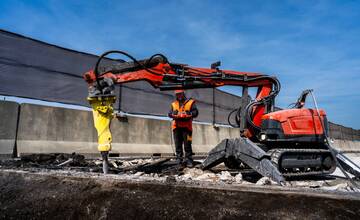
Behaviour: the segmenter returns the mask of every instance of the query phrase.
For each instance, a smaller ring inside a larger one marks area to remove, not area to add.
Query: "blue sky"
[[[73,1],[1,0],[0,5],[0,28],[28,36],[57,45],[91,53],[98,54],[110,49],[118,49],[127,51],[140,59],[159,52],[166,54],[172,62],[187,63],[196,66],[208,67],[211,62],[221,60],[223,69],[259,72],[277,76],[282,83],[282,89],[276,103],[283,108],[296,100],[301,91],[308,88],[313,88],[317,97],[319,106],[327,111],[329,119],[334,122],[360,129],[360,119],[358,115],[360,107],[360,41],[360,1],[229,1],[203,1],[199,0],[159,1]]]

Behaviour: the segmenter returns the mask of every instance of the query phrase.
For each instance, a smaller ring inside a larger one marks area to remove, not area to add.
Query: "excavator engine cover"
[[[289,142],[294,144],[298,144],[305,143],[309,146],[309,144],[319,146],[325,141],[325,135],[327,135],[328,131],[327,121],[325,112],[322,110],[318,111],[320,112],[321,121],[316,110],[310,109],[288,109],[286,110],[282,110],[269,113],[262,116],[262,120],[260,136],[260,140],[262,143],[266,143],[270,145],[275,141],[277,146],[282,143],[286,143],[289,147]],[[325,127],[325,131],[323,130],[322,125],[323,120]]]

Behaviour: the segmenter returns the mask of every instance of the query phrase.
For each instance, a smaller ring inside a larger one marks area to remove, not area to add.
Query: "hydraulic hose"
[[[273,82],[274,87],[273,89],[268,96],[264,97],[260,100],[256,100],[249,103],[245,108],[245,110],[246,114],[245,119],[251,127],[257,130],[261,130],[261,128],[253,123],[252,119],[253,107],[257,105],[265,104],[271,101],[277,96],[280,91],[281,87],[281,85],[278,79],[274,77],[266,76],[261,76],[250,79],[245,80],[248,82],[266,79],[272,82]],[[242,106],[240,106],[240,107],[233,110],[228,114],[228,119],[227,117],[228,123],[229,125],[235,128],[239,128],[240,126],[240,115]],[[235,124],[231,122],[231,118],[232,116],[236,111],[235,120],[236,124]]]
[[[261,127],[255,125],[252,119],[253,109],[254,106],[263,104],[264,105],[270,102],[277,96],[280,91],[281,87],[281,85],[278,79],[274,77],[264,76],[260,76],[262,77],[258,77],[248,80],[251,81],[264,79],[268,79],[268,80],[273,82],[274,87],[273,89],[268,96],[262,98],[262,99],[251,102],[246,106],[246,120],[250,125],[250,126],[256,130],[261,130]]]
[[[228,115],[227,119],[228,123],[231,127],[238,128],[240,127],[240,119],[241,121],[240,117],[241,107],[240,107],[238,108],[237,108],[231,111]],[[233,124],[231,121],[231,118],[234,113],[236,113],[235,116],[235,123],[237,124]]]
[[[160,53],[152,55],[147,61],[145,65],[144,65],[141,63],[135,58],[129,54],[123,51],[116,50],[112,50],[104,53],[99,57],[96,63],[94,68],[94,72],[96,80],[98,86],[101,87],[99,80],[99,70],[98,70],[100,62],[108,55],[111,54],[121,54],[129,58],[135,63],[142,68],[148,72],[152,74],[158,75],[162,75],[151,70],[146,67],[150,62],[154,58],[159,56],[163,58],[163,60],[167,63],[169,63],[167,57]],[[101,89],[100,90],[101,92]]]

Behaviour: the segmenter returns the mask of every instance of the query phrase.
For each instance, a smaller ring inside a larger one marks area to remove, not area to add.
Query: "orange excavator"
[[[122,51],[108,51],[99,57],[94,69],[84,74],[84,78],[89,86],[89,95],[88,99],[93,108],[95,126],[99,136],[99,150],[103,157],[104,164],[103,168],[105,173],[107,172],[107,155],[111,148],[111,133],[109,129],[113,110],[112,105],[116,99],[114,92],[115,85],[130,82],[143,80],[148,82],[155,88],[165,90],[211,88],[230,85],[243,87],[243,94],[241,100],[240,107],[230,114],[235,114],[236,122],[231,125],[240,129],[239,137],[234,139],[225,139],[211,150],[202,165],[203,169],[209,169],[223,162],[230,168],[237,168],[244,165],[251,168],[263,176],[267,176],[281,185],[285,184],[286,177],[331,174],[338,166],[347,175],[351,174],[358,178],[360,177],[360,168],[341,153],[333,148],[328,138],[328,124],[325,111],[318,108],[312,90],[305,90],[291,109],[278,110],[275,106],[275,98],[280,91],[280,83],[276,77],[258,73],[223,70],[219,68],[220,62],[213,63],[210,68],[202,68],[192,67],[185,64],[171,63],[163,54],[155,54],[148,59],[138,60],[127,53]],[[129,62],[113,60],[105,65],[100,65],[101,61],[107,56],[114,53],[121,54],[131,59]],[[316,108],[310,109],[304,107],[308,94],[312,95]],[[248,87],[254,87],[258,88],[255,100],[250,100],[248,94]]]

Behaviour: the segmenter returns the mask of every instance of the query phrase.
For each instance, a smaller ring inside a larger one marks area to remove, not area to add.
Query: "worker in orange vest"
[[[173,119],[172,124],[173,133],[176,152],[177,163],[182,164],[183,162],[183,146],[184,144],[185,156],[185,162],[187,167],[193,167],[192,150],[192,119],[198,116],[198,110],[195,104],[195,100],[191,98],[187,99],[185,95],[184,90],[175,90],[176,99],[171,105],[171,109],[169,113],[169,117]]]

